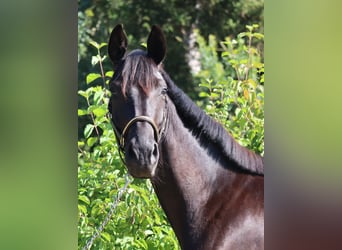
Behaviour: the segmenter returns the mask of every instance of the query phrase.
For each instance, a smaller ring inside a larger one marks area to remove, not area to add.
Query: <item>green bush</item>
[[[207,44],[204,38],[198,32],[196,35],[200,53],[202,70],[194,75],[196,76],[202,89],[199,95],[203,100],[200,104],[208,114],[224,125],[227,129],[240,144],[249,148],[262,155],[264,151],[264,67],[260,50],[252,44],[260,45],[263,40],[263,34],[254,31],[258,28],[257,24],[252,26],[247,26],[247,31],[239,34],[235,39],[228,37],[220,44],[219,54],[217,50],[218,45],[214,36],[210,35]]]
[[[247,26],[247,32],[242,33],[235,39],[228,38],[220,44],[221,48],[220,53],[217,52],[217,43],[214,36],[209,36],[209,46],[198,33],[198,42],[203,70],[196,75],[202,89],[200,93],[204,110],[210,115],[223,124],[234,137],[242,144],[262,154],[263,150],[263,106],[264,94],[263,85],[264,81],[263,74],[264,67],[259,52],[253,45],[253,39],[262,40],[264,35],[254,32],[257,26]],[[78,231],[79,249],[83,248],[105,219],[112,203],[116,200],[118,193],[126,183],[126,169],[120,159],[116,145],[114,133],[109,120],[106,115],[109,96],[108,83],[113,71],[104,72],[102,65],[103,61],[108,59],[100,54],[106,44],[91,43],[97,50],[97,55],[92,57],[91,61],[93,65],[98,66],[98,72],[88,74],[85,80],[88,89],[78,91],[79,95],[87,104],[87,108],[81,108],[77,111],[79,117],[87,116],[91,122],[82,128],[83,137],[78,141]],[[157,198],[149,181],[130,178],[131,182],[118,203],[110,220],[93,244],[91,249],[180,249],[176,238],[160,206]]]

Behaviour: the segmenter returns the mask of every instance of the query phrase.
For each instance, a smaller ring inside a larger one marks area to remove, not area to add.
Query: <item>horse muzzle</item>
[[[152,118],[145,116],[139,116],[135,117],[128,122],[121,133],[118,130],[112,120],[111,113],[109,118],[110,118],[117,140],[119,148],[119,154],[121,159],[126,166],[129,172],[133,177],[140,178],[150,178],[154,176],[159,159],[159,153],[158,144],[160,140],[160,135],[165,127],[165,115],[163,121],[163,129],[159,130]]]
[[[153,139],[150,139],[138,137],[133,137],[126,146],[125,153],[125,160],[127,168],[129,172],[133,177],[138,178],[150,178],[154,176],[156,168],[158,164],[159,156],[159,151],[157,142]]]

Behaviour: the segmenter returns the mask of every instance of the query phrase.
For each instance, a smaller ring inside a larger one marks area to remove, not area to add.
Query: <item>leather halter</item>
[[[122,149],[124,149],[125,137],[129,129],[134,123],[139,122],[145,122],[149,123],[152,127],[154,131],[154,136],[156,141],[159,142],[159,131],[157,126],[153,120],[150,117],[146,116],[136,116],[129,121],[124,128],[121,135],[120,134],[119,145]]]
[[[112,125],[118,146],[119,151],[119,155],[121,159],[121,160],[126,166],[126,163],[122,154],[124,154],[125,150],[124,151],[125,145],[125,138],[127,134],[129,129],[134,123],[139,122],[145,122],[149,123],[152,127],[154,132],[154,137],[156,142],[159,143],[162,134],[163,134],[166,127],[166,114],[167,98],[165,98],[165,107],[163,113],[163,118],[162,125],[161,129],[158,129],[158,127],[152,118],[143,115],[141,116],[137,116],[131,119],[126,125],[122,131],[122,133],[119,132],[112,119],[112,116],[110,112],[106,113]]]

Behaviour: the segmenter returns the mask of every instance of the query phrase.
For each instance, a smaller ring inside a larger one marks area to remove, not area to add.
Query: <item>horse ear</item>
[[[152,58],[157,65],[159,65],[164,58],[166,54],[166,40],[164,35],[159,26],[153,25],[147,41],[147,46],[148,56]]]
[[[127,37],[123,29],[122,23],[115,26],[115,27],[112,31],[110,37],[108,45],[108,53],[110,58],[114,65],[120,61],[123,57],[126,51],[127,47]]]

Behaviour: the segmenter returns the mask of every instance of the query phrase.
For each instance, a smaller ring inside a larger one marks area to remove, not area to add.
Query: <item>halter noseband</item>
[[[136,116],[130,120],[124,128],[121,135],[120,134],[119,143],[120,148],[124,149],[125,137],[128,131],[128,130],[134,123],[139,122],[145,122],[149,123],[152,127],[154,131],[155,140],[158,142],[159,142],[159,131],[157,126],[153,120],[150,117],[146,116]]]

